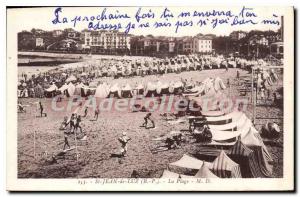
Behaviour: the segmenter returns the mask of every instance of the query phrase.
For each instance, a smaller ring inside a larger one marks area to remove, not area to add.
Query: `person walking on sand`
[[[79,127],[80,130],[82,134],[82,127],[80,125],[81,120],[81,116],[79,114],[75,120],[74,128],[74,132],[76,132]]]
[[[70,148],[70,146],[68,141],[68,137],[65,133],[64,138],[64,145],[63,149],[64,151],[67,145],[69,150]]]
[[[40,100],[39,103],[40,114],[42,118],[44,114],[45,116],[46,117],[47,117],[47,113],[45,113],[43,112],[44,108]]]
[[[83,118],[84,116],[84,119],[87,115],[88,111],[88,107],[85,107],[84,114]]]
[[[94,118],[96,122],[98,119],[99,111],[99,107],[97,106],[95,110]]]
[[[152,128],[155,128],[155,125],[154,121],[151,117],[152,113],[147,113],[145,117],[144,118],[144,123],[142,125],[143,127],[148,128],[147,126],[148,124],[148,120],[151,121],[152,124]]]
[[[118,139],[121,144],[121,155],[124,157],[128,156],[127,155],[127,146],[128,142],[132,139],[128,137],[126,132],[123,132],[122,137],[118,137],[120,138]]]
[[[70,132],[73,133],[75,129],[75,126],[76,114],[74,113],[73,112],[70,118]]]

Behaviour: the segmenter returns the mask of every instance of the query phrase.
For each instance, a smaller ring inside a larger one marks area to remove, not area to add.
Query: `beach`
[[[196,143],[183,142],[180,148],[156,153],[151,152],[157,144],[153,139],[167,134],[173,131],[186,131],[189,127],[188,122],[172,125],[162,118],[161,112],[153,112],[153,118],[156,124],[156,129],[147,129],[140,127],[147,112],[135,112],[127,111],[123,112],[113,111],[100,112],[99,117],[97,121],[93,121],[94,112],[89,109],[87,117],[82,119],[82,127],[87,136],[87,141],[81,142],[76,140],[78,144],[78,162],[75,149],[67,152],[65,159],[59,159],[57,164],[45,164],[45,160],[51,158],[51,155],[59,153],[63,149],[64,139],[64,132],[58,129],[65,116],[70,116],[70,112],[57,112],[50,109],[52,98],[46,98],[41,99],[45,107],[47,117],[36,117],[36,105],[31,104],[39,100],[36,98],[18,98],[25,105],[29,105],[26,109],[26,113],[18,113],[18,177],[23,178],[119,178],[130,177],[134,169],[142,177],[160,178],[163,170],[167,168],[168,164],[178,160],[185,154],[196,156],[202,144]],[[230,88],[228,87],[221,92],[233,98],[242,98],[238,90],[238,82],[236,78],[237,69],[241,74],[241,76],[249,77],[252,75],[244,70],[234,68],[227,71],[224,69],[183,72],[179,74],[173,73],[165,74],[158,78],[163,81],[175,81],[181,78],[188,79],[192,78],[196,81],[202,81],[209,77],[220,77],[226,85],[227,80],[230,79]],[[283,133],[274,143],[266,143],[268,150],[273,158],[273,177],[283,177]],[[258,119],[256,121],[255,128],[260,132],[261,126],[268,122],[267,117],[283,117],[283,111],[277,107],[271,106],[261,106],[256,109]],[[106,78],[100,80],[124,85],[127,83],[132,84],[156,80],[158,76],[151,76],[114,79]],[[124,131],[132,139],[128,145],[128,156],[123,158],[111,157],[111,155],[120,152],[120,144],[118,139]],[[246,109],[245,113],[249,119],[251,119],[253,110],[250,104]],[[271,119],[279,125],[282,131],[283,119]],[[72,148],[75,146],[74,135],[70,135],[69,142]],[[66,105],[70,98],[64,98],[61,104]],[[280,81],[277,86],[282,85]]]

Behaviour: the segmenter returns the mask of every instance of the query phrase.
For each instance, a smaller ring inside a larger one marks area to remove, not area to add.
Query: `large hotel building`
[[[105,52],[108,50],[118,50],[116,49],[123,50],[129,50],[130,48],[130,35],[127,35],[124,33],[116,31],[94,31],[84,30],[82,33],[82,41],[83,39],[82,48],[85,49],[89,49],[94,52]]]

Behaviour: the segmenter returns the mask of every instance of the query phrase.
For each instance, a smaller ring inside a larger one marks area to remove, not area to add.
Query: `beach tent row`
[[[272,162],[272,158],[266,147],[263,142],[258,131],[254,127],[250,119],[242,112],[236,111],[226,114],[220,111],[204,112],[203,115],[206,116],[207,122],[212,134],[212,141],[209,145],[227,147],[235,147],[235,149],[230,153],[238,155],[235,159],[242,163],[246,163],[238,159],[244,157],[245,157],[244,161],[248,161],[247,166],[250,166],[251,171],[248,173],[244,173],[246,177],[270,177],[272,173],[272,167],[268,162]]]
[[[222,79],[218,77],[215,78],[208,78],[201,82],[199,86],[195,86],[195,87],[189,90],[189,92],[182,94],[185,96],[191,96],[208,95],[212,95],[221,90],[227,89]]]
[[[93,95],[98,98],[118,97],[119,98],[130,98],[134,95],[155,96],[166,94],[176,94],[179,90],[183,88],[183,83],[179,82],[167,84],[158,83],[156,84],[149,82],[144,86],[140,84],[133,88],[128,84],[122,87],[117,83],[111,86],[105,83],[103,83],[97,86],[87,86],[82,83],[75,86],[73,83],[65,84],[60,88],[58,88],[54,85],[44,91],[51,93],[58,91],[70,97],[74,95],[78,95],[85,96]]]
[[[44,90],[49,96],[54,96],[57,91],[70,97],[74,95],[86,96],[93,95],[98,98],[106,98],[111,97],[128,98],[134,95],[143,95],[147,97],[152,96],[157,96],[165,94],[176,94],[183,91],[184,85],[181,81],[171,82],[170,83],[166,82],[159,81],[155,82],[149,82],[145,85],[141,84],[137,84],[135,88],[128,84],[121,86],[117,83],[111,86],[106,83],[102,83],[98,85],[91,83],[88,87],[82,83],[77,84],[76,86],[71,82],[77,79],[71,76],[67,79],[69,83],[65,83],[62,87],[58,88],[54,83],[48,88]],[[205,94],[214,93],[218,91],[226,88],[222,80],[217,77],[216,79],[208,78],[202,82],[200,86],[195,87],[192,91],[197,94]]]
[[[236,163],[228,157],[224,151],[221,151],[218,156],[214,161],[210,163],[210,162],[203,161],[185,154],[179,160],[169,164],[168,169],[169,172],[171,168],[172,170],[173,171],[180,171],[181,173],[182,174],[178,173],[180,178],[193,178],[191,177],[198,178],[240,178],[242,177],[239,164]],[[170,178],[172,177],[167,177],[168,173],[166,173],[160,178]],[[196,171],[195,175],[192,171]]]
[[[190,177],[203,178],[248,178],[267,177],[271,177],[272,169],[268,168],[270,166],[266,165],[266,160],[263,160],[263,156],[259,154],[262,151],[257,151],[253,146],[247,147],[242,141],[240,137],[231,148],[227,150],[217,150],[218,154],[213,162],[208,162],[200,160],[185,154],[179,160],[169,164],[168,169],[163,173],[162,178],[186,178]],[[197,172],[194,176],[193,172],[196,170]],[[174,172],[169,173],[170,170]]]

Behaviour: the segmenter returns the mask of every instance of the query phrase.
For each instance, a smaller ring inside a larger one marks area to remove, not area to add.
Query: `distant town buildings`
[[[121,51],[125,51],[130,49],[130,35],[116,31],[94,31],[84,30],[82,33],[83,44],[82,45],[82,49],[89,50],[93,52],[106,53],[108,50],[113,51],[117,51],[117,50]]]
[[[263,35],[255,35],[249,38],[249,44],[252,45],[261,45],[265,46],[269,45],[269,40]]]
[[[63,30],[56,30],[52,31],[53,38],[54,37],[58,37],[62,35],[63,35],[64,31],[63,33]]]
[[[39,29],[33,29],[30,31],[23,31],[18,33],[18,50],[25,50],[60,51],[82,53],[105,54],[123,54],[132,55],[155,56],[159,57],[172,56],[180,54],[190,54],[194,53],[201,54],[221,54],[228,55],[233,54],[243,56],[259,56],[274,55],[275,52],[283,54],[282,32],[283,26],[277,32],[273,31],[264,31],[254,30],[249,32],[241,31],[234,31],[228,36],[217,36],[213,34],[208,34],[204,35],[200,33],[194,36],[173,37],[165,36],[155,36],[151,35],[143,36],[128,35],[122,32],[116,31],[107,31],[103,30],[95,31],[85,29],[79,32],[71,28],[60,30],[46,31]],[[271,54],[270,49],[271,45],[273,49]]]
[[[243,31],[234,31],[229,35],[231,39],[236,41],[237,40],[241,40],[241,39],[246,37],[247,36],[247,32]]]

